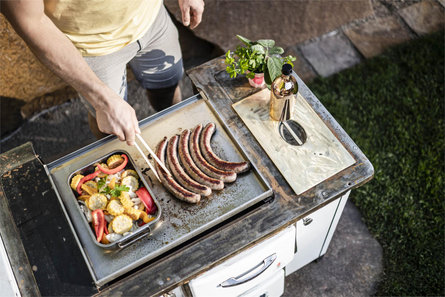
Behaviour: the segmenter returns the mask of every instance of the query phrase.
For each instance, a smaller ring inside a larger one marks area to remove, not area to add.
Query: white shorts
[[[162,5],[156,19],[149,29],[142,38],[128,45],[116,52],[102,56],[89,56],[84,58],[90,67],[101,80],[125,100],[127,99],[127,90],[126,65],[129,63],[134,73],[136,78],[145,89],[158,89],[176,86],[179,82],[184,74],[181,50],[178,38],[178,32],[165,7]],[[94,107],[81,96],[82,101],[93,116],[95,115]]]

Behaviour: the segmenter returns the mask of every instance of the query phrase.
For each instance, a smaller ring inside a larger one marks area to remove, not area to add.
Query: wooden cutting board
[[[299,195],[355,163],[354,159],[306,101],[298,92],[296,97],[291,119],[299,123],[305,131],[307,136],[306,142],[300,146],[290,145],[279,134],[279,122],[269,119],[269,103],[270,91],[266,88],[232,105],[235,110],[285,178],[295,193]]]

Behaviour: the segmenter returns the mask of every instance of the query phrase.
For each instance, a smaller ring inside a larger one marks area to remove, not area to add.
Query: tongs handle
[[[136,134],[136,135],[139,140],[149,152],[152,156],[154,159],[167,174],[167,175],[171,176],[171,174],[164,164],[157,156],[148,145],[145,140],[144,140],[140,134]]]
[[[135,147],[136,147],[140,154],[151,169],[158,180],[160,183],[160,179],[155,169],[151,163],[145,155],[137,143],[135,143]]]

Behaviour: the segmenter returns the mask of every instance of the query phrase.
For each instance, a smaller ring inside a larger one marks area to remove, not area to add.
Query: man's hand
[[[110,89],[109,90],[106,102],[107,102],[106,106],[95,107],[96,111],[96,118],[99,130],[104,133],[116,135],[121,141],[126,141],[128,145],[134,145],[135,141],[135,135],[141,133],[138,126],[138,122],[135,111],[127,102],[122,99]],[[101,100],[101,102],[105,102],[105,100]]]
[[[189,24],[191,29],[192,29],[196,28],[201,22],[204,9],[204,1],[202,0],[178,0],[182,15],[182,21],[184,26],[189,26]]]

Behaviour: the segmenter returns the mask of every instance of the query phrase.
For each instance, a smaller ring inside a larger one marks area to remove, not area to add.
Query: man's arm
[[[2,12],[13,26],[16,31],[23,39],[41,62],[85,97],[95,109],[99,129],[104,133],[115,134],[120,140],[125,141],[131,146],[135,140],[135,133],[140,133],[136,116],[133,108],[100,80],[94,73],[71,42],[54,24],[45,14],[43,0],[11,0],[2,2]]]

